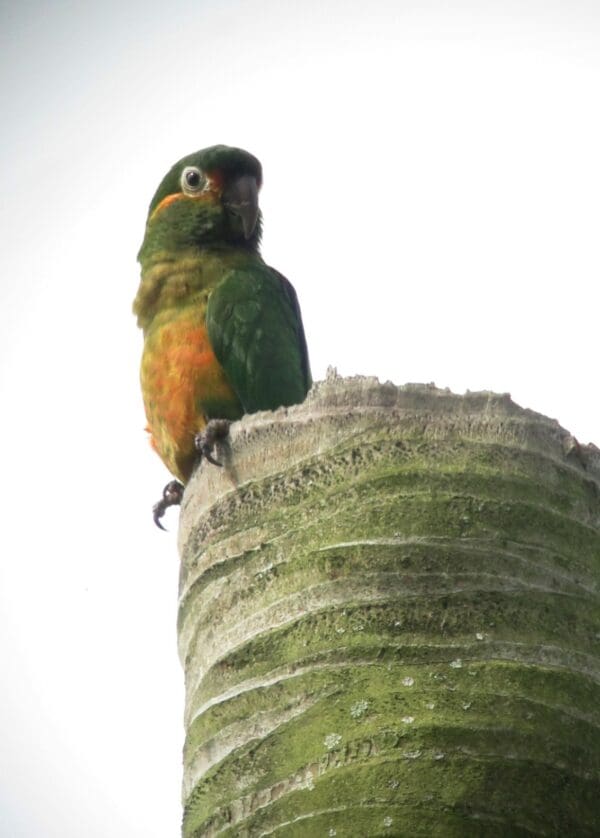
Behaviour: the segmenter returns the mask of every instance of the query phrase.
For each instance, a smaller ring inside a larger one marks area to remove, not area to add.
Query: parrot
[[[306,339],[297,295],[290,281],[263,261],[260,251],[262,217],[257,198],[262,184],[262,165],[256,157],[240,148],[217,144],[181,158],[165,175],[150,202],[143,241],[138,256],[142,275],[132,309],[144,336],[140,373],[142,396],[151,444],[175,479],[166,484],[160,501],[153,507],[154,522],[162,529],[161,519],[169,506],[180,504],[185,486],[201,459],[218,466],[222,465],[213,455],[214,447],[229,433],[229,424],[245,414],[303,403],[312,383]]]

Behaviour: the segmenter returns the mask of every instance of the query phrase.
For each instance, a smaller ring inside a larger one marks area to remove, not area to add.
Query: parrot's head
[[[140,257],[157,250],[175,250],[209,246],[241,247],[251,250],[258,250],[261,231],[261,216],[258,204],[258,194],[262,181],[261,163],[254,156],[239,148],[216,145],[186,156],[173,166],[161,182],[150,204],[144,241],[140,253]]]

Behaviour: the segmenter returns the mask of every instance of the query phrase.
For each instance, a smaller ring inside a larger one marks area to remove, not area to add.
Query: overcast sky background
[[[141,337],[130,310],[139,277],[136,259],[151,196],[166,170],[182,155],[218,142],[246,147],[263,161],[264,259],[290,277],[300,296],[315,379],[332,363],[342,374],[371,374],[400,383],[432,381],[457,392],[482,389],[511,392],[515,401],[558,419],[583,442],[600,442],[598,375],[600,315],[600,6],[594,0],[445,2],[441,0],[257,2],[4,2],[0,3],[0,102],[2,111],[0,328],[1,480],[0,645],[0,835],[15,838],[167,838],[179,834],[183,684],[176,648],[177,585],[176,512],[167,513],[168,535],[155,530],[149,513],[169,475],[147,444],[138,378]]]

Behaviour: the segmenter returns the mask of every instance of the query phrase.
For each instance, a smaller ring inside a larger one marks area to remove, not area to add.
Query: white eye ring
[[[196,195],[203,191],[206,184],[206,180],[202,172],[198,167],[192,166],[186,166],[182,172],[180,181],[182,190],[186,195]]]

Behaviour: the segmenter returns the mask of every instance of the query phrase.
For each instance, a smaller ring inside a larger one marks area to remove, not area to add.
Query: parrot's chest
[[[236,419],[242,415],[241,406],[212,349],[205,323],[205,312],[197,307],[189,307],[152,326],[146,336],[141,368],[141,382],[149,430],[152,436],[152,443],[171,471],[185,480],[189,477],[196,455],[193,439],[210,418]]]

